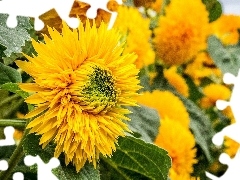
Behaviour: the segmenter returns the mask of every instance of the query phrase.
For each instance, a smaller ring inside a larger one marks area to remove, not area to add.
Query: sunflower
[[[132,7],[120,6],[118,9],[118,15],[114,25],[114,27],[120,30],[122,34],[126,35],[126,45],[124,50],[124,54],[125,53],[135,52],[138,56],[138,57],[135,63],[138,69],[148,65],[153,63],[155,59],[155,54],[153,50],[152,51],[151,42],[150,44],[149,40],[151,37],[151,31],[149,28],[150,24],[150,20],[146,18],[144,18],[138,10],[138,9]],[[131,15],[131,18],[129,18],[129,15]]]
[[[231,93],[230,88],[229,90],[226,86],[219,84],[211,84],[204,87],[203,92],[205,96],[201,99],[200,103],[203,108],[209,108],[213,106],[215,106],[216,101],[219,100],[228,100],[230,97]]]
[[[170,65],[179,65],[187,62],[193,58],[200,50],[206,49],[206,39],[209,32],[209,25],[208,12],[205,6],[201,0],[180,0],[171,0],[170,4],[165,9],[166,15],[160,16],[159,21],[159,27],[156,28],[154,32],[155,36],[154,41],[156,52],[157,57],[161,59],[165,64]]]
[[[169,117],[170,118],[181,123],[183,126],[188,128],[189,126],[190,120],[188,112],[183,103],[179,98],[169,91],[165,91],[155,90],[152,92],[143,92],[141,96],[137,97],[138,103],[140,103],[150,107],[155,108],[158,112],[160,117],[163,118]]]
[[[177,73],[177,67],[175,66],[170,67],[172,68],[166,69],[164,71],[164,76],[168,81],[178,92],[186,97],[190,96],[189,95],[189,91],[188,86],[185,80],[181,75]]]
[[[59,32],[61,29],[62,25],[62,21],[61,19],[55,10],[51,10],[47,12],[40,16],[40,19],[45,23],[45,27],[44,28],[41,32],[47,34],[48,34],[47,27],[48,26],[56,28]],[[80,18],[81,22],[85,24],[85,23],[87,19],[87,14],[86,16],[87,10],[91,7],[89,4],[76,0],[75,0],[72,8],[70,13],[70,17],[76,17]],[[106,24],[107,23],[110,21],[111,15],[110,13],[105,11],[106,10],[98,9],[96,18],[94,20],[98,28],[103,20]],[[109,0],[107,7],[110,11],[117,11],[118,5],[118,3],[114,0]],[[91,24],[93,20],[90,20]]]
[[[33,77],[35,83],[26,83],[20,84],[20,88],[25,91],[34,93],[26,99],[27,103],[33,104],[37,107],[25,116],[25,118],[35,118],[28,124],[27,128],[30,128],[30,133],[35,133],[41,136],[40,143],[44,149],[52,139],[56,145],[54,156],[58,158],[62,151],[65,155],[65,163],[73,162],[78,172],[83,167],[86,161],[92,162],[95,167],[100,153],[105,156],[111,156],[112,152],[116,150],[115,144],[119,136],[125,136],[125,131],[130,131],[123,120],[130,120],[124,116],[130,112],[122,106],[135,106],[136,102],[135,97],[140,87],[137,75],[139,71],[133,63],[136,59],[136,55],[132,54],[121,55],[123,50],[123,44],[119,43],[120,35],[115,29],[107,30],[107,25],[103,23],[98,29],[95,23],[91,26],[87,20],[85,27],[81,24],[78,29],[72,31],[64,22],[62,32],[49,28],[50,39],[46,34],[44,38],[45,43],[32,42],[35,49],[38,55],[32,57],[26,56],[29,61],[16,61],[17,65]]]
[[[221,40],[223,44],[227,45],[231,45],[236,44],[239,40],[239,34],[238,30],[240,27],[240,16],[234,15],[229,15],[223,14],[222,16],[215,21],[211,23],[211,26],[212,34],[216,36]]]
[[[170,178],[174,180],[182,179],[183,180],[184,178],[179,178],[181,177],[185,177],[185,179],[186,179],[190,179],[190,175],[193,171],[193,164],[197,163],[196,155],[195,140],[193,134],[179,122],[174,119],[166,117],[161,119],[161,124],[159,128],[159,132],[160,132],[157,136],[155,142],[155,144],[162,148],[166,149],[172,159],[172,166],[170,170]]]

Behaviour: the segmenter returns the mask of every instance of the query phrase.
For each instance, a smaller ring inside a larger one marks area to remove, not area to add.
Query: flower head
[[[171,0],[170,4],[166,8],[166,15],[159,18],[159,26],[155,30],[155,36],[154,41],[156,49],[156,55],[165,63],[169,65],[179,65],[187,62],[188,61],[201,50],[206,49],[206,39],[209,32],[208,13],[205,6],[201,0],[194,0],[196,1],[188,0]]]
[[[169,91],[165,91],[155,90],[152,92],[145,92],[140,96],[137,98],[138,102],[145,105],[156,109],[158,112],[161,118],[165,118],[167,117],[179,122],[185,127],[189,128],[190,119],[187,111],[184,105],[180,99],[172,93]]]
[[[183,176],[186,179],[190,179],[190,175],[193,171],[193,166],[197,161],[197,159],[195,159],[196,155],[195,140],[193,135],[188,128],[184,127],[180,122],[176,122],[175,119],[169,118],[162,118],[161,121],[159,129],[159,133],[156,138],[155,143],[157,145],[162,148],[166,149],[172,159],[172,166],[170,170],[170,178],[174,180],[178,179],[182,179],[183,180]]]
[[[98,29],[94,22],[92,27],[87,20],[85,28],[81,24],[79,28],[72,31],[63,23],[62,34],[50,28],[49,29],[50,38],[45,35],[44,38],[45,43],[40,43],[33,41],[33,45],[38,55],[31,57],[27,56],[29,61],[16,61],[17,65],[29,74],[34,78],[34,83],[28,83],[20,84],[20,88],[33,94],[25,101],[36,106],[35,110],[26,115],[26,118],[35,117],[28,125],[27,128],[31,128],[30,132],[41,135],[40,144],[44,147],[52,140],[56,143],[56,147],[54,156],[57,157],[63,152],[65,155],[65,161],[67,165],[70,161],[76,166],[76,170],[79,171],[86,161],[93,162],[95,168],[100,153],[109,157],[116,148],[115,145],[119,136],[125,136],[125,131],[130,131],[124,121],[129,119],[124,115],[130,112],[121,106],[135,105],[134,97],[138,94],[136,92],[140,87],[137,77],[138,71],[133,63],[136,59],[136,55],[132,54],[121,55],[123,50],[123,44],[119,43],[120,35],[115,29],[107,30],[107,26],[103,22]]]
[[[118,15],[115,23],[114,26],[115,27],[120,30],[122,34],[126,35],[126,45],[124,51],[124,53],[128,53],[135,52],[138,56],[138,57],[135,63],[137,67],[137,68],[141,68],[150,64],[154,62],[155,58],[155,54],[153,50],[149,41],[149,40],[151,36],[151,32],[149,28],[150,24],[150,20],[146,18],[144,18],[138,10],[138,9],[130,7],[122,6],[121,5],[118,9]],[[129,18],[129,15],[131,15],[131,18]]]
[[[212,33],[213,34],[219,38],[222,42],[223,44],[228,45],[236,44],[239,40],[239,34],[238,30],[240,27],[240,16],[234,15],[227,15],[223,14],[220,18],[215,21],[211,23],[211,27]]]

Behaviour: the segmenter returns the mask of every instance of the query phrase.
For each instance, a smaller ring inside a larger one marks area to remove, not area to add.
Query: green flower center
[[[116,105],[118,92],[115,86],[115,81],[110,71],[96,65],[92,66],[91,67],[92,71],[87,77],[88,81],[82,89],[80,95],[81,93],[82,99],[82,106],[85,111],[90,112],[95,114],[108,112],[107,111],[107,110]]]

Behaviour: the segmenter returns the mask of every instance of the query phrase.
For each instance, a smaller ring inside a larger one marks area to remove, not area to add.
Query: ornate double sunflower
[[[51,38],[44,36],[44,43],[33,41],[33,45],[38,55],[32,57],[26,56],[29,61],[16,61],[17,65],[34,78],[34,83],[26,83],[20,84],[20,88],[25,91],[33,93],[25,102],[35,105],[35,109],[25,117],[34,119],[28,124],[27,128],[31,128],[30,133],[35,133],[41,135],[40,143],[44,148],[52,139],[56,144],[54,156],[58,158],[62,151],[65,155],[65,163],[73,162],[78,172],[83,167],[86,161],[92,162],[95,167],[100,153],[106,156],[110,156],[114,150],[116,150],[115,144],[119,136],[125,136],[125,131],[130,131],[123,120],[129,120],[125,115],[131,112],[121,106],[133,106],[137,104],[134,98],[137,94],[136,91],[140,89],[139,82],[137,75],[139,73],[134,64],[137,57],[133,54],[128,54],[122,55],[123,47],[119,40],[121,35],[115,30],[107,30],[107,26],[103,22],[98,29],[94,22],[92,26],[87,20],[85,27],[81,24],[79,28],[72,31],[64,23],[62,33],[50,28],[48,29]]]
[[[191,1],[193,0],[181,0],[183,1],[175,0],[171,0],[170,4],[166,7],[165,11],[165,15],[160,16],[158,24],[160,25],[154,30],[155,36],[153,40],[155,45],[156,51],[156,56],[162,60],[165,64],[170,65],[180,65],[186,63],[192,59],[199,51],[206,49],[206,40],[209,34],[210,24],[209,26],[208,12],[205,5],[199,0]]]

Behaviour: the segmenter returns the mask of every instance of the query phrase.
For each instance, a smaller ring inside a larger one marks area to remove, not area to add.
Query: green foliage
[[[210,22],[214,21],[220,17],[222,13],[222,8],[221,3],[217,0],[202,0],[202,1],[206,6],[206,7],[209,12],[209,20]]]
[[[43,150],[41,146],[39,145],[40,137],[39,135],[33,134],[28,134],[24,140],[23,141],[23,149],[25,154],[28,155],[36,156],[39,155],[44,162],[47,163],[53,156],[54,151],[54,147],[50,145],[48,146]]]
[[[138,107],[128,107],[128,108],[132,113],[127,116],[132,120],[126,122],[131,130],[134,132],[134,136],[138,135],[139,133],[140,138],[146,142],[153,142],[155,139],[158,133],[158,129],[160,124],[160,118],[157,111],[155,109],[149,108],[145,106],[142,106]]]
[[[185,106],[186,107],[190,117],[190,127],[193,132],[196,142],[202,149],[206,156],[209,161],[213,160],[212,159],[209,147],[209,143],[210,145],[212,141],[211,140],[213,136],[214,132],[212,126],[211,127],[211,122],[208,116],[194,103],[190,100],[180,95],[179,96],[179,97],[183,102]]]
[[[95,169],[92,164],[85,164],[83,168],[81,169],[79,173],[76,173],[75,167],[71,165],[65,166],[66,165],[61,165],[61,166],[53,170],[53,174],[55,174],[59,179],[60,180],[95,180],[100,180],[100,174],[99,170]]]
[[[119,146],[116,151],[111,158],[102,157],[101,160],[100,165],[101,179],[136,180],[142,179],[161,180],[167,180],[169,168],[171,167],[171,160],[166,151],[154,145],[132,137],[127,137],[123,138],[119,138],[118,144]]]
[[[16,83],[21,82],[22,82],[21,76],[19,72],[15,69],[5,65],[1,63],[0,64],[0,85],[10,82]]]
[[[208,39],[208,51],[211,57],[216,65],[222,72],[223,73],[231,73],[235,75],[237,75],[240,67],[240,55],[239,57],[240,52],[240,48],[239,44],[235,45],[224,46],[219,39],[214,36],[210,36]]]
[[[184,79],[185,79],[187,84],[189,88],[189,96],[188,98],[192,100],[194,102],[196,102],[204,96],[200,90],[200,89],[193,81],[189,76],[185,75],[184,74]]]
[[[12,53],[21,53],[22,51],[22,46],[26,45],[25,44],[25,41],[29,41],[30,40],[30,36],[27,30],[31,29],[32,27],[30,23],[29,22],[29,18],[18,17],[18,25],[17,27],[12,29],[7,27],[6,23],[7,17],[7,15],[1,14],[0,15],[0,44],[5,47],[6,47],[6,50],[4,50],[5,55],[9,58]]]
[[[9,91],[17,94],[23,98],[25,98],[29,96],[29,93],[26,92],[20,89],[17,83],[6,83],[2,85],[1,84],[0,88],[4,90],[8,90]]]
[[[2,57],[3,61],[4,64],[7,65],[11,64],[17,59],[23,59],[25,58],[23,54],[24,53],[27,54],[28,55],[32,55],[30,54],[35,53],[35,51],[31,43],[32,42],[26,41],[24,46],[22,47],[22,51],[23,53],[12,53],[9,57]]]

